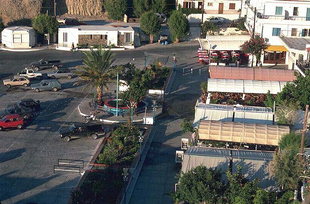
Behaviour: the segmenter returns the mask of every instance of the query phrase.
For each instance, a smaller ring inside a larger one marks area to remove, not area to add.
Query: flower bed
[[[265,94],[245,94],[245,95],[243,99],[243,94],[239,93],[212,93],[211,96],[211,103],[214,104],[223,104],[234,105],[238,104],[242,105],[261,106],[265,106],[264,102],[266,101],[267,95]]]

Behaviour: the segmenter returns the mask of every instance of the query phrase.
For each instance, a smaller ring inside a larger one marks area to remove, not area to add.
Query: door
[[[307,8],[306,19],[306,21],[310,21],[310,8]]]
[[[224,3],[219,3],[218,14],[223,14]]]

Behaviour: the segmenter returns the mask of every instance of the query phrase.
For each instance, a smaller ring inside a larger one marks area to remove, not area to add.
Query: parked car
[[[9,79],[4,79],[3,82],[4,85],[9,88],[13,86],[27,86],[31,83],[30,82],[26,77],[20,76],[14,76],[13,78]]]
[[[19,73],[17,74],[20,76],[28,78],[39,78],[43,76],[42,73],[37,72],[30,68],[26,68]]]
[[[41,108],[40,102],[41,101],[37,100],[36,101],[30,98],[26,98],[28,99],[23,99],[19,102],[18,103],[19,106],[32,109],[34,111],[39,111]]]
[[[61,61],[59,60],[46,60],[42,59],[36,62],[32,62],[30,65],[30,67],[34,69],[35,71],[39,71],[40,70],[52,68],[57,69],[62,66]]]
[[[60,82],[58,80],[54,79],[50,79],[48,80],[42,80],[41,82],[34,84],[33,83],[30,87],[37,92],[44,91],[48,91],[52,90],[53,91],[57,91],[61,89],[62,88]]]
[[[70,69],[59,69],[53,72],[47,73],[47,76],[51,78],[66,78],[70,79],[74,77],[75,75],[76,74],[72,73]]]
[[[59,131],[60,137],[64,139],[65,141],[69,142],[71,139],[76,138],[87,137],[91,137],[94,139],[96,139],[100,137],[105,135],[109,130],[102,124],[91,124],[87,123],[87,124],[78,125],[72,124],[68,127],[65,128],[61,128]]]
[[[29,107],[22,106],[17,103],[13,104],[11,104],[7,106],[4,110],[0,112],[0,117],[3,116],[10,114],[17,114],[24,118],[26,120],[33,118],[37,113],[35,110]]]
[[[219,24],[228,23],[229,21],[229,20],[222,17],[212,17],[208,19],[209,21],[215,24]]]
[[[2,117],[1,116],[0,123],[0,130],[11,128],[16,128],[20,129],[22,128],[24,124],[24,120],[20,115],[16,114],[10,114],[6,115]]]

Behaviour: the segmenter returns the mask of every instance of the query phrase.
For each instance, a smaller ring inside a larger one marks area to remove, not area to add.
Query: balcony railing
[[[291,16],[275,15],[264,15],[260,13],[257,13],[257,17],[260,19],[277,20],[284,20],[301,21],[310,21],[310,17],[296,16]]]

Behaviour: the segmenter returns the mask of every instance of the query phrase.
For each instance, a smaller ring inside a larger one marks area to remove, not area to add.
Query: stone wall
[[[85,44],[92,45],[107,45],[107,35],[79,35],[79,37],[78,44],[81,45],[87,45]]]

